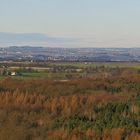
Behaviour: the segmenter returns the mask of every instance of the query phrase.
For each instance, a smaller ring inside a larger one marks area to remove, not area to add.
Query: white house
[[[15,72],[11,72],[11,76],[16,76],[18,74]]]

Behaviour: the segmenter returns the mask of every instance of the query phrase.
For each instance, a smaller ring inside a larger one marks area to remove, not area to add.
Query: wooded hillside
[[[19,79],[7,78],[1,81],[0,82],[0,139],[3,140],[139,140],[140,138],[140,75],[134,74],[133,75],[117,76],[105,78],[98,77],[94,78],[85,78],[77,79],[69,81],[59,81],[43,79]]]

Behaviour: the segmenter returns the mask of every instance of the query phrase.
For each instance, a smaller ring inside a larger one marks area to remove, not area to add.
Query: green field
[[[62,62],[60,63],[51,63],[50,65],[51,67],[56,66],[74,66],[79,68],[94,67],[103,66],[113,68],[117,67],[124,68],[140,68],[140,63],[136,62]]]
[[[71,66],[79,68],[95,67],[97,67],[101,66],[113,68],[117,67],[124,68],[140,68],[140,63],[138,62],[48,62],[42,63],[44,62],[36,63],[35,62],[26,64],[27,63],[23,62],[19,65],[17,64],[15,67],[15,63],[11,64],[9,68],[10,69],[17,69],[23,66],[26,67],[30,67],[34,69],[35,71],[36,69],[41,71],[44,72],[42,71],[48,70],[55,67],[66,67]],[[2,65],[6,65],[8,64],[4,64]]]
[[[6,68],[7,71],[11,71],[12,72],[20,70],[21,76],[6,76],[2,75],[0,76],[0,80],[2,80],[8,77],[17,78],[41,78],[60,79],[73,79],[83,77],[91,77],[96,75],[97,74],[98,74],[103,70],[102,72],[107,72],[110,68],[110,72],[112,68],[128,69],[126,70],[132,69],[136,71],[139,71],[140,67],[140,63],[136,62],[55,62],[47,63],[49,62],[43,63],[40,62],[39,64],[35,62],[36,66],[30,66],[31,64],[33,65],[34,63],[28,64],[28,65],[23,67],[14,65]],[[24,68],[28,67],[29,69],[29,70]],[[24,66],[24,61],[23,64]],[[95,71],[94,69],[95,67]],[[2,68],[1,69],[2,71]],[[79,70],[81,71],[78,71]]]
[[[22,73],[22,76],[25,77],[48,77],[48,73],[44,72],[28,72],[26,73]]]

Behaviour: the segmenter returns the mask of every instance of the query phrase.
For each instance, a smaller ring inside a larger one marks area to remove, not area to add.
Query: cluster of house
[[[22,74],[18,72],[14,71],[8,71],[5,69],[0,69],[0,75],[3,76],[21,76]]]
[[[21,76],[21,73],[15,72],[11,72],[11,76]]]

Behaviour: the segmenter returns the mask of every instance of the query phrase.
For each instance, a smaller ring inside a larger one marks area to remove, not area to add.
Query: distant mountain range
[[[0,32],[0,47],[7,47],[13,45],[27,45],[25,44],[33,45],[37,44],[38,45],[43,45],[43,42],[44,44],[48,42],[46,41],[50,39],[45,35],[44,34],[32,33],[10,33]]]
[[[57,37],[47,36],[46,34],[34,33],[12,33],[0,32],[0,47],[7,47],[13,45],[18,46],[16,45],[22,46],[27,45],[36,46],[53,47],[57,47],[55,46],[60,47],[58,46],[62,47],[64,45],[71,43],[77,42],[79,40],[75,38],[65,37]]]
[[[27,60],[46,61],[139,61],[140,63],[140,48],[60,48],[42,47],[24,46],[13,46],[5,48],[0,48],[0,60]]]

